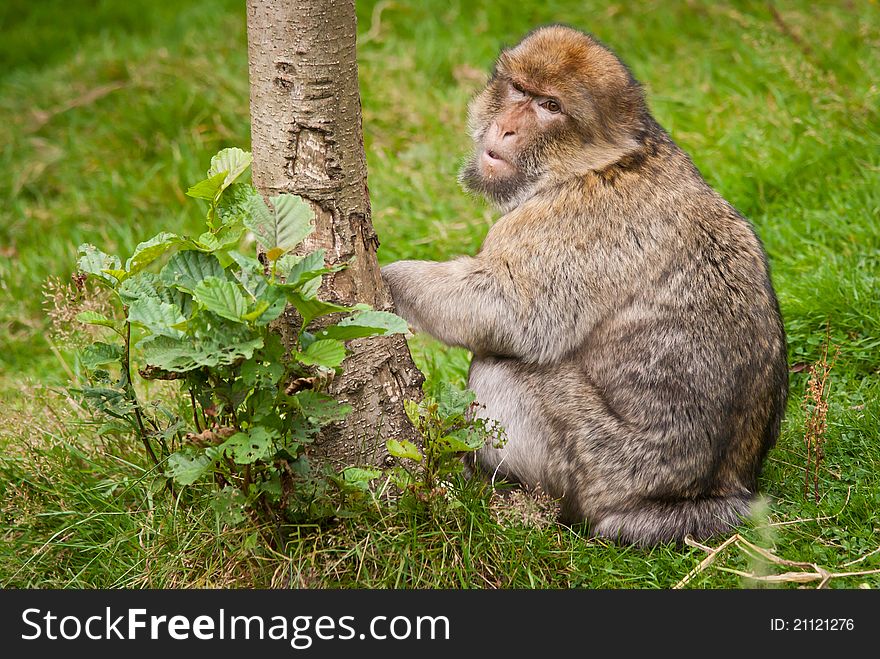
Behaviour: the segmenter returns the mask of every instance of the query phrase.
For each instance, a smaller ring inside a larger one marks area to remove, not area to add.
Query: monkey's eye
[[[545,100],[540,105],[549,112],[555,114],[561,112],[561,108],[560,104],[556,101],[552,99]]]

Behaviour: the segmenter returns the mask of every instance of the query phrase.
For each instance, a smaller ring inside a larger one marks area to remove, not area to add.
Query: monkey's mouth
[[[509,161],[504,158],[496,151],[492,149],[486,149],[481,153],[480,162],[481,173],[485,176],[491,178],[510,175],[515,172],[515,169]]]

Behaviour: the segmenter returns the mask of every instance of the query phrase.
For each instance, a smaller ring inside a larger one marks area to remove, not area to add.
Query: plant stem
[[[149,441],[144,424],[139,402],[132,383],[130,367],[130,341],[131,325],[127,321],[125,325],[124,346],[124,350],[122,360],[122,375],[124,387],[127,396],[133,405],[140,438],[150,458],[158,466],[160,462],[155,453]],[[124,306],[124,312],[127,317],[128,309]]]
[[[193,413],[193,417],[196,429],[199,434],[203,431],[198,416],[197,406],[195,398],[193,389],[191,387],[189,391]]]

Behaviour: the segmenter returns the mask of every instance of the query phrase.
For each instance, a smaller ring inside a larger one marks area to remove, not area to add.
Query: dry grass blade
[[[709,555],[694,568],[683,577],[672,589],[682,589],[692,578],[706,569],[713,563],[720,553],[736,541],[740,536],[736,534],[729,538],[716,548],[712,548],[698,543],[689,536],[685,537],[685,543],[689,545],[706,551]]]
[[[813,571],[790,571],[778,574],[763,575],[720,566],[719,570],[737,575],[755,582],[772,584],[787,583],[803,583],[820,582],[817,588],[824,588],[832,579],[880,574],[880,569],[850,572],[832,572],[825,568],[814,563],[794,561],[779,557],[771,552],[748,541],[739,534],[735,534],[716,548],[712,548],[701,544],[689,537],[684,540],[686,544],[706,551],[709,555],[674,586],[673,589],[680,589],[696,575],[708,568],[727,547],[735,543],[744,553],[753,558],[762,558],[772,564],[794,568],[809,569]],[[857,563],[880,551],[879,548],[854,561],[845,564],[844,567]]]

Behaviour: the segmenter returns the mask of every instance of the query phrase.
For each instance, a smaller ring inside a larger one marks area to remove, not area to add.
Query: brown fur
[[[489,416],[504,425],[508,442],[501,450],[488,445],[477,453],[482,470],[537,487],[562,500],[564,520],[589,522],[597,534],[641,544],[708,536],[728,529],[748,513],[763,459],[777,437],[787,395],[786,341],[763,249],[749,222],[708,186],[690,160],[651,117],[638,84],[616,55],[590,36],[567,27],[555,26],[536,30],[515,47],[502,53],[486,89],[472,102],[470,127],[477,149],[461,175],[464,183],[508,211],[490,230],[478,255],[446,262],[400,261],[382,269],[399,311],[413,326],[474,353],[469,382]]]

